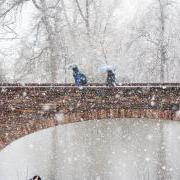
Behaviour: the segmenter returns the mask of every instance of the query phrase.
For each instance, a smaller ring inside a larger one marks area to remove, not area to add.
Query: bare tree
[[[0,83],[2,83],[6,82],[6,79],[3,67],[3,64],[0,60]]]
[[[42,39],[44,39],[44,44],[45,44],[43,48],[38,47],[34,47],[34,54],[31,54],[32,57],[21,56],[22,54],[21,52],[20,59],[23,59],[29,63],[25,63],[25,69],[24,69],[27,73],[31,71],[32,70],[28,70],[28,68],[29,64],[36,63],[45,57],[44,54],[46,54],[46,60],[47,59],[46,63],[47,69],[47,77],[49,73],[49,82],[53,82],[51,83],[57,82],[57,78],[59,69],[64,67],[66,63],[67,59],[67,47],[65,46],[65,42],[63,39],[62,29],[64,28],[64,23],[61,16],[62,12],[62,5],[59,0],[51,2],[52,1],[44,0],[29,0],[34,6],[38,12],[40,17],[35,21],[37,21],[32,29],[35,32],[33,33],[37,32],[35,37],[41,36]],[[14,9],[17,9],[25,3],[27,2],[27,0],[11,1],[10,0],[8,6],[5,5],[9,2],[7,0],[2,4],[6,7],[1,6],[2,10],[3,10],[1,14],[0,13],[0,18],[3,19],[7,17]],[[40,40],[36,37],[36,41]],[[39,45],[37,41],[35,45]],[[43,37],[46,36],[45,38]]]
[[[77,18],[80,23],[79,25],[79,29],[82,29],[82,27],[85,27],[85,31],[81,31],[80,30],[82,39],[81,40],[86,47],[86,51],[85,51],[84,55],[86,59],[89,63],[89,67],[87,71],[90,70],[89,75],[97,73],[97,69],[93,68],[103,64],[113,63],[112,60],[116,51],[117,46],[115,44],[116,41],[119,41],[115,37],[113,33],[114,32],[113,27],[114,13],[116,9],[119,6],[116,6],[116,0],[105,2],[101,0],[93,1],[95,0],[88,0],[84,1],[80,0],[74,0],[75,4],[75,8],[76,8],[78,13],[78,17]],[[96,79],[92,79],[93,81]],[[83,48],[85,47],[80,47]]]
[[[167,63],[170,59],[170,41],[173,37],[173,36],[169,31],[170,27],[170,23],[173,11],[172,9],[175,8],[175,3],[171,0],[154,0],[149,8],[149,10],[143,18],[140,23],[141,24],[140,26],[136,24],[136,25],[133,29],[133,36],[131,36],[132,39],[128,45],[128,49],[135,45],[137,49],[138,45],[139,47],[139,52],[141,52],[143,60],[147,59],[151,59],[151,69],[151,77],[152,75],[152,71],[156,72],[156,69],[159,73],[159,80],[160,82],[164,82],[168,80],[167,75]],[[144,63],[144,67],[150,68],[146,63],[145,61]],[[157,77],[157,74],[154,75]]]
[[[2,21],[7,18],[8,23],[8,17],[14,11],[21,13],[23,6],[26,2],[33,4],[36,11],[31,14],[34,16],[33,25],[29,31],[30,32],[27,36],[23,38],[24,43],[19,39],[19,46],[22,48],[18,50],[18,58],[16,58],[15,68],[16,80],[17,81],[28,79],[35,81],[39,81],[40,80],[54,83],[59,81],[63,82],[67,82],[67,72],[65,67],[69,63],[76,63],[84,66],[84,67],[91,77],[97,70],[94,66],[110,62],[109,59],[112,60],[112,57],[119,58],[119,57],[115,55],[117,51],[117,45],[120,41],[113,33],[113,14],[116,8],[116,4],[117,0],[113,0],[109,2],[89,0],[84,1],[80,0],[71,0],[67,1],[61,0],[52,1],[48,0],[19,0],[15,1],[11,0],[4,0],[1,6],[0,21]],[[33,42],[29,40],[33,38]]]

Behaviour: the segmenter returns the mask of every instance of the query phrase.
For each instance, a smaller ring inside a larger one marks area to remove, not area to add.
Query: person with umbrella
[[[115,74],[114,71],[115,71],[113,67],[114,66],[105,65],[103,67],[102,65],[99,69],[99,70],[107,73],[106,84],[106,86],[116,86],[117,85],[116,80]]]
[[[115,75],[113,71],[111,70],[107,70],[107,74],[106,85],[109,86],[116,86],[117,85]]]

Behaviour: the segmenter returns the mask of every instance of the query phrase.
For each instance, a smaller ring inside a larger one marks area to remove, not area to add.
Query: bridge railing
[[[29,86],[48,86],[46,87],[53,86],[59,86],[61,87],[65,86],[70,87],[74,87],[76,86],[72,83],[0,83],[0,87],[11,87],[16,86],[14,87]],[[140,87],[144,86],[151,87],[180,87],[180,83],[119,83],[119,85],[117,85],[117,87],[122,86],[136,87]],[[103,86],[103,87],[107,85],[104,83],[90,83],[86,85],[83,87],[88,87],[95,86],[99,87]]]

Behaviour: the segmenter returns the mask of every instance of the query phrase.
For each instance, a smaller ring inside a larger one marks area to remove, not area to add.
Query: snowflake
[[[6,88],[2,88],[1,91],[3,93],[7,91],[7,89]]]
[[[147,156],[145,159],[146,162],[149,162],[150,160],[149,156],[148,158]]]
[[[146,136],[146,139],[151,141],[153,139],[153,135],[151,134],[150,134]]]
[[[83,86],[79,86],[78,89],[82,90],[83,88]]]
[[[180,117],[180,110],[178,111],[176,111],[176,117]]]
[[[11,105],[10,108],[13,112],[15,109],[16,108]]]
[[[151,99],[151,100],[155,100],[156,96],[154,94]]]
[[[60,122],[64,122],[64,114],[62,113],[57,113],[55,116],[56,120]]]
[[[69,156],[67,159],[69,163],[72,163],[72,160]]]
[[[124,163],[122,164],[123,168],[126,168],[128,166]]]
[[[27,94],[28,93],[24,91],[23,93],[23,97],[25,97]]]
[[[130,140],[133,138],[130,136],[129,135],[127,139]]]
[[[31,145],[30,143],[29,148],[33,149],[34,147],[32,143]]]
[[[102,177],[98,176],[97,175],[96,180],[101,180],[101,178]]]
[[[172,172],[173,170],[173,168],[169,168],[169,171]]]
[[[116,94],[115,97],[115,98],[119,99],[117,98],[120,98],[120,95],[118,94]]]
[[[164,166],[160,167],[164,170],[166,170],[166,166]]]
[[[112,151],[112,154],[115,154],[115,151]]]
[[[44,104],[42,108],[44,112],[45,111],[49,111],[50,109],[50,104]]]
[[[151,104],[152,107],[156,105],[156,102],[153,100],[152,99]]]
[[[137,162],[135,160],[133,163],[133,166],[137,166]]]

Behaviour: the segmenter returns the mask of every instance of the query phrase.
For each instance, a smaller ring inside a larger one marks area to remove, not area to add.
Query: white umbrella
[[[99,67],[98,70],[100,72],[106,72],[110,70],[113,71],[115,71],[115,68],[111,65],[103,65]]]

